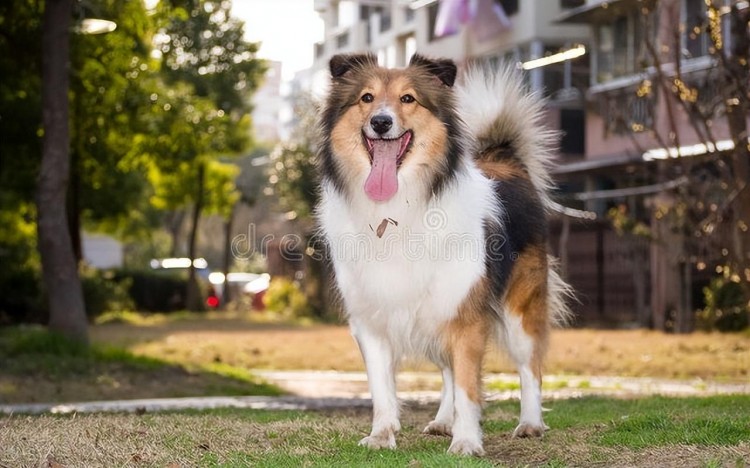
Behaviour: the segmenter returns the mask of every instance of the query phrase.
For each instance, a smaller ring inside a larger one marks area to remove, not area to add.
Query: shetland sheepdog
[[[509,66],[494,69],[470,65],[456,83],[458,71],[453,61],[415,55],[405,69],[380,68],[372,55],[337,55],[330,60],[331,88],[321,113],[322,140],[320,145],[321,199],[317,212],[320,228],[327,243],[348,322],[365,361],[373,406],[372,431],[359,444],[372,448],[395,448],[400,425],[395,376],[400,361],[407,357],[428,358],[440,367],[443,379],[441,402],[435,417],[423,432],[451,436],[450,453],[473,455],[484,454],[480,424],[482,400],[481,373],[483,356],[491,339],[504,344],[519,370],[521,386],[521,415],[514,437],[541,436],[547,428],[542,420],[541,393],[542,363],[551,324],[567,315],[564,298],[567,288],[548,260],[546,210],[551,183],[548,170],[557,133],[543,127],[542,98],[526,91],[519,72]]]

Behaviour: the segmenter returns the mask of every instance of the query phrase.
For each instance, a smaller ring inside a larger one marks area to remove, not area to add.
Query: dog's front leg
[[[482,434],[480,426],[482,403],[481,373],[482,359],[485,349],[487,328],[482,322],[471,324],[465,324],[457,329],[453,337],[450,353],[454,380],[454,398],[455,416],[452,429],[453,439],[448,451],[452,453],[464,455],[483,455]]]
[[[396,392],[395,373],[396,369],[394,353],[387,340],[359,327],[352,326],[352,331],[365,361],[373,407],[373,421],[371,434],[361,440],[359,444],[373,449],[384,448],[396,448],[396,443],[395,437],[400,429],[399,414],[399,407]]]

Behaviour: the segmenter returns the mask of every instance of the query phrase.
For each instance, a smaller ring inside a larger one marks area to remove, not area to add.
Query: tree
[[[0,266],[0,321],[16,321],[24,317],[40,322],[46,320],[39,290],[41,270],[36,237],[36,208],[34,196],[41,157],[41,139],[38,133],[41,127],[41,27],[43,10],[38,1],[24,0],[0,3],[0,102]]]
[[[49,299],[50,329],[84,342],[88,342],[87,319],[83,298],[83,294],[68,228],[66,214],[66,196],[70,169],[68,107],[69,75],[69,33],[72,14],[73,0],[47,0],[44,12],[42,58],[42,101],[44,134],[42,148],[42,160],[37,192],[38,234],[44,281]]]
[[[750,50],[748,32],[749,10],[734,2],[729,10],[717,1],[707,1],[705,11],[680,24],[682,2],[663,0],[644,10],[642,26],[644,32],[644,78],[627,100],[646,104],[655,112],[660,112],[664,118],[637,122],[624,112],[631,107],[620,105],[619,126],[626,129],[637,150],[655,160],[658,181],[665,189],[650,200],[650,236],[653,240],[656,254],[652,259],[653,319],[655,328],[686,332],[692,331],[694,321],[691,294],[693,268],[714,270],[723,274],[729,281],[743,284],[746,305],[750,299],[750,249],[748,231],[750,224],[750,179],[747,120],[750,107],[748,56]],[[698,69],[683,66],[686,59],[693,59],[691,51],[708,51],[706,66]],[[644,140],[659,147],[645,152]],[[671,309],[674,315],[672,325],[667,315]]]
[[[131,153],[132,139],[141,129],[145,110],[150,108],[152,90],[147,87],[157,70],[149,61],[152,37],[156,26],[155,19],[149,16],[142,1],[126,2],[111,0],[96,1],[95,15],[117,21],[117,30],[103,35],[75,34],[72,39],[71,61],[72,65],[71,92],[72,113],[71,118],[71,186],[68,199],[70,231],[77,259],[81,259],[80,231],[83,224],[94,230],[103,230],[122,238],[142,234],[142,229],[136,228],[132,213],[143,213],[148,190],[144,165],[136,163],[138,156]]]
[[[218,119],[207,128],[209,138],[203,146],[195,145],[188,157],[193,160],[191,184],[185,184],[191,191],[187,198],[192,204],[192,213],[187,255],[193,258],[196,253],[198,225],[204,207],[207,169],[211,160],[219,155],[238,154],[249,145],[249,97],[257,88],[265,68],[264,62],[254,57],[259,45],[244,41],[244,24],[231,17],[231,1],[188,0],[173,2],[175,7],[164,32],[169,39],[161,43],[165,79],[168,84],[175,85],[182,83],[189,85],[198,99],[208,103],[216,109]],[[201,307],[194,267],[190,267],[188,306],[193,309]],[[194,117],[195,131],[200,131],[200,117]]]

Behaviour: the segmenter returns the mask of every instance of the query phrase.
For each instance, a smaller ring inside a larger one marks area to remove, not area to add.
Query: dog
[[[371,54],[336,55],[330,60],[331,86],[320,115],[321,142],[319,146],[320,200],[317,210],[318,223],[328,247],[348,323],[365,361],[373,407],[372,431],[359,444],[371,448],[395,448],[400,425],[395,376],[400,361],[407,357],[428,358],[440,367],[443,379],[441,402],[435,418],[424,428],[425,433],[453,436],[448,452],[467,455],[484,454],[480,424],[482,400],[481,373],[483,356],[491,339],[504,344],[519,370],[521,386],[521,415],[514,437],[541,436],[547,428],[542,419],[541,394],[542,363],[551,325],[568,315],[565,298],[568,289],[548,258],[546,213],[551,185],[549,169],[557,134],[543,125],[543,100],[527,91],[516,68],[470,66],[457,84],[458,69],[454,61],[414,55],[405,69],[384,69]]]

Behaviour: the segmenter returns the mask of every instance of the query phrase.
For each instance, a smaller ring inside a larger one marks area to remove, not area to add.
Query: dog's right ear
[[[332,77],[335,79],[342,77],[348,72],[356,68],[362,68],[366,66],[377,66],[377,58],[370,54],[340,54],[332,57],[329,63],[330,72]]]

